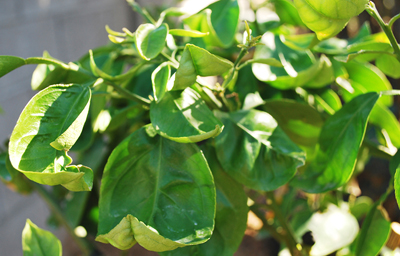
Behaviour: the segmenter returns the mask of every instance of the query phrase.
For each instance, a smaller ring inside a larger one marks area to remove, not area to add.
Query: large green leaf
[[[361,230],[357,238],[354,243],[355,247],[354,249],[355,253],[354,256],[374,256],[378,255],[380,251],[385,244],[388,239],[391,228],[390,227],[390,223],[386,210],[380,205],[378,200],[371,208],[363,222]]]
[[[100,196],[99,209],[100,213],[98,235],[96,240],[105,243],[109,243],[120,249],[127,249],[137,242],[148,250],[157,251],[171,250],[181,247],[203,243],[210,238],[214,225],[214,221],[216,197],[213,178],[204,156],[195,144],[180,144],[157,135],[152,126],[148,125],[132,134],[116,147],[110,156],[103,175]]]
[[[136,46],[139,54],[143,59],[148,60],[152,59],[158,56],[161,52],[165,45],[165,43],[168,33],[168,25],[164,23],[158,27],[157,27],[152,24],[143,24],[139,26],[135,33]]]
[[[60,240],[50,232],[42,229],[38,227],[27,218],[26,224],[23,230],[22,235],[22,240],[23,256],[62,256],[62,246]]]
[[[197,75],[202,76],[213,76],[220,75],[230,70],[234,66],[231,62],[216,55],[212,54],[206,50],[191,44],[187,44],[182,54],[180,62],[179,67],[175,75],[175,81],[172,90],[181,90],[186,88],[192,85],[196,82]]]
[[[298,167],[304,164],[305,158],[304,152],[294,144],[280,128],[274,118],[266,112],[255,110],[243,110],[228,114],[218,113],[225,126],[224,130],[215,140],[215,144],[218,158],[225,171],[239,182],[253,189],[268,191],[273,190],[286,183],[294,176]]]
[[[156,131],[162,136],[175,141],[183,143],[198,142],[216,136],[222,132],[223,125],[214,115],[210,110],[197,92],[190,88],[186,88],[183,92],[175,91],[167,92],[161,101],[157,102],[153,101],[150,107],[150,119]]]
[[[382,72],[391,77],[396,79],[400,78],[400,62],[394,56],[385,54],[381,54],[376,60],[375,64]]]
[[[319,148],[316,157],[301,170],[293,181],[292,184],[310,193],[319,193],[335,189],[345,184],[352,175],[356,161],[358,152],[364,136],[368,119],[372,109],[375,105],[381,95],[371,91],[370,93],[359,95],[345,105],[337,112],[326,121],[322,128],[319,139]]]
[[[246,228],[248,211],[247,202],[247,197],[241,185],[231,178],[223,171],[216,158],[215,150],[210,147],[205,149],[205,154],[213,174],[216,187],[217,199],[217,203],[215,224],[215,228],[210,240],[203,244],[181,248],[160,254],[163,256],[185,256],[189,255],[206,256],[231,256],[235,253],[241,242]]]
[[[204,10],[196,14],[185,19],[184,21],[192,30],[196,30],[200,31],[204,33],[209,33],[209,35],[203,38],[206,44],[211,46],[228,47],[233,43],[238,28],[239,20],[239,8],[237,0],[220,0],[210,5]]]
[[[89,168],[80,166],[67,166],[73,161],[66,153],[74,144],[82,131],[88,112],[91,95],[90,88],[81,86],[76,84],[68,85],[55,85],[49,87],[35,95],[27,105],[21,114],[10,138],[9,151],[11,163],[17,169],[22,172],[29,178],[41,184],[54,185],[62,184],[71,188],[81,190],[83,185],[85,190],[90,190],[91,184],[86,182],[92,180],[92,173]]]
[[[277,59],[282,63],[283,67],[275,67],[260,63],[254,63],[252,66],[253,73],[259,80],[267,83],[274,87],[282,90],[291,89],[305,85],[317,75],[320,70],[324,67],[323,62],[316,61],[315,58],[309,50],[304,50],[300,51],[294,50],[283,44],[279,36],[275,36],[269,32],[264,34],[261,41],[264,45],[257,46],[254,56],[254,59],[266,59],[273,58]]]

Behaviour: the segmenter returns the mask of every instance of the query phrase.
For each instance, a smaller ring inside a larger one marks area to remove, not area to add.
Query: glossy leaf
[[[136,46],[139,54],[143,59],[148,60],[152,59],[158,56],[161,52],[165,45],[166,38],[168,33],[168,25],[164,23],[158,27],[151,24],[143,24],[139,26],[135,33]]]
[[[334,69],[333,69],[331,61],[325,55],[321,55],[319,62],[319,69],[317,73],[314,77],[313,79],[306,83],[304,87],[307,88],[321,88],[326,86],[333,82],[335,80],[334,73]]]
[[[214,148],[206,148],[205,151],[206,156],[213,174],[216,187],[217,201],[215,225],[215,228],[210,240],[203,244],[179,248],[170,252],[159,253],[163,256],[184,256],[188,255],[207,256],[232,256],[238,248],[242,240],[246,228],[248,211],[247,202],[247,197],[241,185],[231,178],[223,171],[216,158]]]
[[[263,109],[272,116],[278,123],[280,128],[288,135],[291,140],[297,144],[309,147],[313,147],[317,144],[320,132],[324,122],[317,110],[308,105],[289,100],[269,100],[263,105]]]
[[[183,143],[189,143],[201,141],[216,136],[222,132],[223,125],[214,115],[210,110],[197,92],[190,88],[188,88],[181,92],[177,91],[167,92],[161,101],[157,102],[153,101],[150,107],[150,118],[153,126],[157,132],[162,136],[175,141]]]
[[[370,92],[356,97],[345,105],[337,112],[326,121],[322,128],[319,139],[319,149],[315,158],[303,168],[292,182],[293,185],[306,191],[312,193],[320,193],[338,188],[346,183],[352,175],[356,161],[359,148],[363,140],[368,119],[372,109],[381,95],[374,92]]]
[[[22,240],[23,256],[62,256],[62,246],[60,241],[50,232],[42,229],[38,227],[27,218],[26,224],[23,230],[22,235]]]
[[[334,36],[342,30],[351,18],[361,13],[365,8],[368,3],[368,0],[359,0],[349,1],[343,0],[324,2],[317,0],[295,0],[294,3],[302,20],[307,26],[307,27],[316,32],[317,37],[321,40]]]
[[[164,62],[153,71],[152,76],[152,82],[154,97],[156,101],[159,101],[164,95],[167,90],[167,85],[171,75],[171,68],[169,63],[165,62]]]
[[[105,243],[109,243],[118,248],[124,250],[130,248],[136,241],[146,249],[154,251],[164,251],[171,250],[181,247],[203,243],[210,238],[214,225],[215,206],[216,200],[215,188],[211,172],[202,153],[195,144],[180,144],[157,135],[151,125],[139,129],[128,137],[116,147],[110,156],[103,175],[99,203],[100,211],[98,235],[96,240]]]
[[[216,149],[218,158],[225,171],[237,181],[251,188],[259,190],[269,191],[273,190],[286,183],[294,176],[298,167],[304,164],[305,158],[304,152],[294,144],[280,128],[274,118],[265,112],[254,110],[243,110],[228,114],[218,113],[219,118],[222,120],[225,126],[224,130],[215,140]]]
[[[375,203],[371,208],[366,217],[364,221],[360,232],[355,242],[355,252],[354,256],[373,256],[378,255],[380,251],[385,244],[388,239],[391,228],[390,227],[390,223],[386,210],[379,204]]]
[[[221,75],[229,70],[233,67],[233,63],[216,55],[212,54],[206,50],[191,44],[187,44],[183,52],[178,69],[175,76],[175,81],[172,90],[182,90],[192,85],[196,82],[197,75],[202,76],[214,76]],[[214,65],[210,65],[211,62]]]
[[[61,184],[71,186],[71,182],[76,183],[80,183],[82,179],[87,181],[87,169],[82,173],[74,166],[66,167],[71,163],[72,159],[67,155],[67,151],[72,147],[78,138],[83,128],[88,112],[91,95],[90,89],[76,84],[68,85],[55,85],[49,87],[35,95],[27,105],[21,114],[10,138],[9,151],[11,163],[17,169],[22,172],[29,178],[41,184],[54,185]],[[86,185],[91,188],[91,183]]]

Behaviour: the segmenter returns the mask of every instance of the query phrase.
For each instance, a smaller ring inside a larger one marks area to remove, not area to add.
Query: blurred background
[[[0,0],[0,55],[13,55],[25,58],[35,56],[41,56],[46,49],[54,58],[67,62],[76,60],[90,49],[109,43],[107,33],[104,28],[107,23],[111,29],[119,31],[125,26],[133,32],[141,20],[123,0],[14,0]],[[0,255],[22,255],[21,240],[21,233],[27,217],[40,227],[50,230],[62,241],[65,256],[78,255],[74,243],[63,230],[54,230],[46,224],[50,212],[46,205],[36,194],[25,196],[12,192],[0,182]],[[0,79],[0,106],[2,110],[0,114],[0,150],[6,150],[7,141],[23,108],[29,100],[36,92],[31,91],[30,86],[31,76],[35,65],[21,67]],[[252,238],[251,229],[244,238],[244,242],[236,255],[276,255],[276,247],[274,241],[266,239],[259,241]],[[365,11],[359,17],[352,19],[349,25],[339,36],[344,37],[350,37],[356,33],[363,22],[370,21],[373,32],[379,31],[379,27]],[[375,4],[384,19],[388,20],[400,12],[400,0],[374,0]],[[378,189],[385,182],[386,178],[375,172],[380,163],[376,163],[369,173],[364,174],[365,184],[372,189]],[[175,5],[176,0],[140,0],[140,4],[155,12],[160,9]],[[154,253],[147,253],[140,248],[136,248],[128,255],[158,255]],[[205,6],[211,1],[194,1],[185,3],[190,6],[199,5],[198,9]],[[394,30],[397,38],[400,39],[400,21],[395,23]],[[393,87],[399,89],[400,85],[398,80],[391,80]],[[108,248],[104,250],[110,250],[108,255],[113,255],[113,249]],[[241,0],[244,4],[251,0]],[[396,106],[400,106],[399,100]]]

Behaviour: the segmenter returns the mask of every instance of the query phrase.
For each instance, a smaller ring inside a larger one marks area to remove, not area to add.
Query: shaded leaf
[[[321,128],[324,122],[318,111],[308,105],[286,99],[284,100],[270,100],[266,101],[262,108],[272,116],[278,123],[280,128],[288,135],[291,140],[297,144],[309,147],[313,147],[317,144]]]
[[[149,125],[140,129],[132,134],[116,147],[110,156],[103,175],[99,203],[100,211],[98,235],[96,240],[105,243],[110,243],[120,249],[129,249],[136,241],[148,250],[159,251],[172,250],[179,247],[203,243],[210,238],[214,225],[215,203],[215,189],[211,172],[202,153],[195,144],[180,144],[157,135],[151,125]]]
[[[0,77],[1,77],[17,68],[22,66],[26,64],[25,60],[22,58],[14,56],[0,56]]]

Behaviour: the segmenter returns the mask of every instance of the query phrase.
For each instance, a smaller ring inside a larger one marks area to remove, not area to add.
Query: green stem
[[[267,197],[267,205],[273,212],[274,210],[275,215],[284,231],[286,231],[284,233],[286,238],[285,240],[289,250],[292,256],[298,256],[307,255],[307,253],[303,250],[302,249],[300,244],[296,241],[294,233],[292,229],[288,224],[275,199],[274,193],[272,192],[268,192],[266,193]]]
[[[63,224],[67,231],[82,251],[84,256],[85,255],[89,255],[92,250],[92,246],[84,240],[76,236],[73,227],[70,226],[62,210],[52,197],[48,192],[48,191],[44,189],[42,185],[32,182],[32,185],[38,193],[47,204],[60,222]]]
[[[398,15],[393,18],[388,24],[385,23],[376,8],[375,4],[371,1],[370,1],[366,8],[366,10],[370,15],[372,17],[376,20],[388,38],[393,49],[397,59],[400,61],[400,47],[393,33],[392,28],[393,23],[399,18],[400,18]]]
[[[243,58],[248,52],[247,48],[242,48],[231,70],[230,71],[228,76],[224,81],[221,87],[225,89],[229,84],[233,78],[235,74],[236,71],[238,70],[239,66],[240,63]]]
[[[107,81],[107,85],[111,86],[123,97],[130,100],[134,101],[147,107],[149,107],[151,102],[151,101],[138,95],[131,92],[122,87],[115,84],[109,83]]]
[[[161,56],[162,55],[171,62],[171,65],[176,69],[178,69],[179,65],[179,63],[174,59],[170,56],[164,52],[161,52]]]

